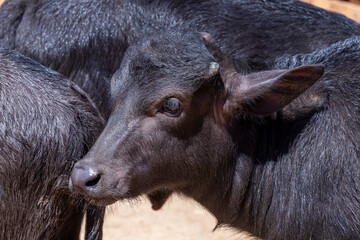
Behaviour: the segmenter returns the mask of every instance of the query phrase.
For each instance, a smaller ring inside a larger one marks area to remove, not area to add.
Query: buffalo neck
[[[272,233],[271,227],[280,219],[283,214],[293,215],[287,212],[286,206],[295,202],[293,193],[295,185],[291,176],[291,164],[301,164],[296,160],[292,159],[294,156],[292,146],[297,140],[298,135],[300,135],[311,119],[311,116],[297,121],[285,121],[279,117],[273,118],[269,117],[257,123],[244,121],[240,123],[233,129],[228,131],[232,132],[233,147],[237,149],[225,162],[221,169],[216,173],[218,180],[211,178],[202,181],[201,191],[192,191],[188,189],[182,190],[186,195],[191,197],[208,209],[218,219],[218,226],[229,226],[246,231],[258,237],[265,237]],[[283,195],[277,194],[282,191]],[[296,197],[300,197],[299,193]],[[207,185],[204,186],[205,181]]]

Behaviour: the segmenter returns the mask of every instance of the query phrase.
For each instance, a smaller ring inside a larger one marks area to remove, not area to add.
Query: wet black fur
[[[273,69],[287,69],[310,64],[321,64],[325,66],[324,76],[306,92],[296,99],[274,118],[263,119],[260,124],[254,124],[256,140],[253,144],[253,154],[251,167],[247,170],[250,174],[247,183],[246,193],[238,201],[242,203],[238,206],[239,214],[234,217],[232,224],[237,222],[238,226],[267,239],[360,239],[360,220],[359,216],[360,208],[360,142],[359,138],[360,130],[360,60],[360,37],[355,37],[334,44],[317,52],[284,57],[277,59],[273,65]],[[241,141],[246,141],[252,135],[244,135],[240,132],[236,138]],[[246,158],[238,157],[236,166],[242,168],[242,163]],[[292,117],[285,119],[284,115]]]
[[[147,37],[158,31],[176,28],[194,32],[205,31],[212,35],[215,43],[227,54],[240,63],[245,58],[250,70],[261,70],[267,67],[267,62],[286,53],[290,54],[307,53],[317,50],[337,41],[360,34],[360,29],[358,24],[340,15],[328,12],[301,2],[292,0],[244,0],[238,1],[208,0],[139,0],[133,1],[111,0],[100,1],[96,0],[76,1],[54,0],[11,0],[4,3],[0,10],[0,46],[16,50],[61,73],[75,82],[89,94],[106,118],[110,115],[109,87],[111,75],[118,69],[124,53],[128,46],[137,42],[140,38]]]
[[[44,67],[30,59],[10,50],[0,49],[0,195],[0,239],[20,239],[24,240],[35,239],[78,239],[84,212],[87,208],[87,239],[101,239],[104,209],[90,206],[77,196],[73,196],[68,187],[68,180],[70,172],[75,162],[82,158],[93,144],[102,129],[104,122],[95,106],[86,94],[77,86],[57,73]]]

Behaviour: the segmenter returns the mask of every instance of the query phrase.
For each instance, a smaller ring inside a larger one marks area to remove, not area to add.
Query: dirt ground
[[[172,196],[160,211],[152,211],[150,202],[146,199],[136,202],[132,202],[116,203],[108,208],[105,220],[104,231],[104,240],[195,240],[247,240],[254,239],[230,229],[219,229],[214,232],[212,231],[216,224],[215,218],[200,206],[196,203],[188,199]]]

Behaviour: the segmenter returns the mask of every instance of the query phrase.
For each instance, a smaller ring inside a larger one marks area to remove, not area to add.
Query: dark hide
[[[314,53],[283,57],[272,63],[272,70],[243,75],[241,70],[217,48],[202,42],[198,36],[189,33],[167,32],[164,36],[149,38],[129,48],[125,55],[120,69],[112,79],[113,112],[104,130],[86,157],[75,165],[71,178],[71,188],[96,205],[106,205],[125,198],[130,198],[165,188],[193,198],[209,210],[218,220],[220,225],[228,225],[266,239],[360,239],[360,146],[359,142],[360,126],[360,38],[351,38]]]
[[[16,50],[61,73],[76,83],[90,95],[106,118],[111,113],[109,88],[111,75],[118,69],[125,50],[130,45],[138,42],[141,37],[153,35],[155,31],[173,29],[179,27],[187,31],[197,32],[202,31],[209,32],[213,37],[215,43],[227,54],[236,60],[239,65],[244,58],[250,70],[265,70],[268,62],[284,54],[308,53],[352,36],[360,35],[360,29],[358,24],[340,15],[328,12],[301,2],[292,0],[243,0],[237,1],[209,0],[137,0],[133,1],[111,0],[102,1],[94,0],[78,1],[56,0],[7,0],[0,9],[0,46]]]
[[[0,49],[0,169],[0,239],[8,240],[12,239],[23,240],[36,239],[40,240],[49,239],[79,239],[80,228],[84,213],[87,209],[86,239],[101,239],[104,208],[91,206],[79,197],[72,194],[68,187],[68,181],[73,165],[87,153],[102,129],[104,122],[94,104],[80,88],[60,75],[13,51]]]

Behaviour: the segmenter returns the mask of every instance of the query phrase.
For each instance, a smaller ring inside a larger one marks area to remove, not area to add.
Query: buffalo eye
[[[162,108],[162,112],[169,116],[176,117],[180,115],[181,111],[181,104],[179,100],[175,98],[169,98],[163,103]]]

